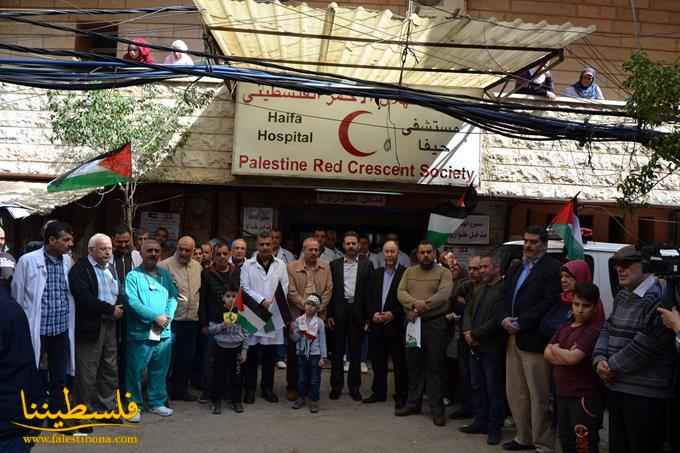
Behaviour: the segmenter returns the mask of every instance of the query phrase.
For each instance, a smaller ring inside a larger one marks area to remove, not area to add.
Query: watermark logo
[[[63,391],[66,409],[54,412],[50,410],[49,404],[46,402],[40,405],[36,403],[27,404],[26,397],[24,390],[20,390],[23,417],[28,423],[12,422],[18,426],[35,430],[54,432],[67,432],[87,428],[110,426],[120,426],[120,421],[129,421],[139,413],[139,409],[135,401],[129,401],[124,409],[120,391],[116,390],[115,396],[116,406],[114,410],[101,412],[89,411],[86,405],[82,404],[73,405],[70,399],[70,391],[65,387]],[[55,422],[49,427],[42,426],[45,420]],[[128,401],[131,396],[129,392],[124,395]],[[35,424],[29,423],[35,419]]]

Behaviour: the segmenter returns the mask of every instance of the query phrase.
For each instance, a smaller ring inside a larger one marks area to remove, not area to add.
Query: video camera
[[[645,273],[650,273],[660,278],[667,279],[676,279],[680,278],[680,249],[664,246],[651,245],[641,247],[640,251],[643,257],[643,269]]]

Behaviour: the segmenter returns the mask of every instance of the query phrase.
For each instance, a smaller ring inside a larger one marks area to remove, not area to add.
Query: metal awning
[[[70,203],[82,198],[92,192],[92,190],[85,190],[65,192],[47,193],[47,183],[15,181],[0,181],[0,208],[6,208],[12,217],[18,219],[34,214],[47,214],[56,208]]]
[[[281,3],[277,0],[264,2],[249,0],[193,0],[224,55],[250,58],[300,69],[331,73],[342,76],[385,83],[402,83],[406,85],[445,88],[487,88],[506,78],[508,73],[514,73],[546,58],[562,56],[562,50],[571,43],[593,32],[595,27],[577,27],[570,24],[550,25],[544,21],[537,24],[525,23],[519,20],[503,22],[492,18],[453,17],[446,13],[433,17],[421,17],[415,14],[405,17],[394,14],[389,10],[377,11],[361,8],[345,8],[331,2],[326,9],[313,8],[304,3],[297,4]],[[243,61],[239,66],[256,67]]]

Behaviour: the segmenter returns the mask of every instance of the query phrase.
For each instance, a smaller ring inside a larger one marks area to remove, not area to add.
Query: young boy
[[[239,414],[244,411],[241,399],[242,380],[241,375],[241,365],[246,361],[248,346],[248,335],[238,322],[238,310],[235,303],[239,288],[235,281],[229,281],[226,286],[226,290],[223,296],[223,305],[213,308],[209,321],[208,332],[213,338],[211,353],[214,359],[213,375],[211,393],[213,414],[221,414],[221,402],[226,393],[227,381],[229,382],[229,394],[233,410]]]
[[[602,327],[602,320],[594,317],[600,297],[598,287],[590,283],[581,283],[575,287],[572,305],[573,318],[571,322],[566,323],[559,327],[544,351],[544,358],[553,365],[557,400],[558,435],[564,453],[598,453],[599,436],[598,432],[603,409],[602,399],[597,375],[591,365],[591,355]]]
[[[293,409],[299,409],[305,405],[305,397],[309,395],[309,408],[311,413],[318,413],[318,404],[320,392],[321,370],[327,358],[327,353],[324,323],[317,315],[321,302],[321,297],[315,293],[311,293],[305,301],[305,313],[291,323],[291,340],[297,344],[296,349],[298,365],[298,398],[293,405]]]

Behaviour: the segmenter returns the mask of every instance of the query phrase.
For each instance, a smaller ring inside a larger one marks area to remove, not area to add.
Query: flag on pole
[[[448,217],[440,214],[431,213],[430,215],[426,239],[430,241],[435,249],[439,248],[446,243],[450,235],[457,230],[460,225],[464,222],[465,218]]]
[[[563,239],[568,259],[584,259],[584,247],[581,232],[580,222],[577,213],[577,195],[569,201],[554,218],[551,224],[551,229]]]
[[[85,189],[90,188],[98,188],[128,181],[132,174],[132,156],[130,142],[119,148],[96,157],[86,162],[64,174],[49,183],[47,187],[47,192],[56,192]]]
[[[256,302],[246,293],[241,288],[235,301],[239,315],[237,321],[246,332],[251,335],[258,331],[264,331],[266,332],[273,331],[272,315],[268,310]],[[272,328],[268,330],[267,326]]]

